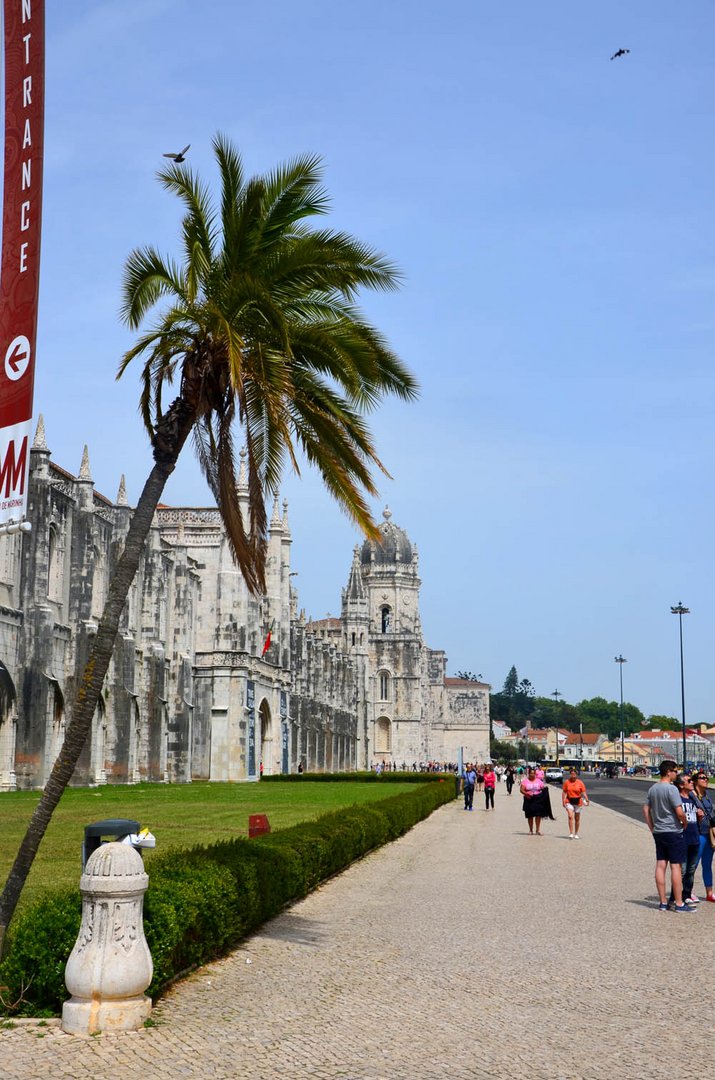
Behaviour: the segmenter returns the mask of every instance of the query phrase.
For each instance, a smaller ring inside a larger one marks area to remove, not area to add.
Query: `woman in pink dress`
[[[530,834],[542,835],[541,830],[541,823],[544,816],[553,819],[550,803],[549,792],[543,780],[537,778],[535,768],[529,767],[526,778],[521,782],[520,789],[523,796],[523,810],[528,822]]]

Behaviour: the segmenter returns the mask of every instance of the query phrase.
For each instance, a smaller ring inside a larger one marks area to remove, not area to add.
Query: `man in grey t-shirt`
[[[666,869],[670,863],[672,891],[675,899],[675,912],[682,913],[693,911],[682,902],[682,865],[686,856],[686,847],[683,832],[687,824],[679,791],[672,782],[677,772],[676,762],[664,759],[660,766],[660,780],[650,787],[643,809],[645,819],[653,835],[656,848],[656,858],[655,881],[659,896],[659,911],[668,911],[666,895]]]

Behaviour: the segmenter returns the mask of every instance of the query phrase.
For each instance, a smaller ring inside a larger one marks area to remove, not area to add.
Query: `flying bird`
[[[173,159],[176,164],[182,163],[185,159],[186,152],[189,150],[191,144],[187,144],[180,152],[176,153],[164,153],[163,156]]]
[[[620,48],[609,58],[612,60],[619,58],[626,55],[630,53],[630,49],[624,48]]]

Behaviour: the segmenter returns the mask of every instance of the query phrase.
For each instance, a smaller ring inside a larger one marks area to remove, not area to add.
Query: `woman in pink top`
[[[491,809],[494,810],[494,798],[496,782],[496,774],[492,764],[488,763],[485,768],[484,776],[485,810],[488,811],[491,802]]]
[[[543,813],[543,801],[541,797],[545,786],[544,781],[536,777],[536,773],[534,767],[529,767],[527,777],[521,782],[520,789],[523,796],[523,810],[528,822],[530,834],[534,834],[534,822],[536,826],[536,835],[541,835],[541,825]]]

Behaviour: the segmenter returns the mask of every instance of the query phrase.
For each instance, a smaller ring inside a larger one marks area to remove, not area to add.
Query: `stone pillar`
[[[152,978],[153,966],[143,929],[143,899],[148,883],[141,856],[128,844],[115,842],[101,845],[88,859],[80,884],[83,900],[82,920],[79,935],[66,966],[65,983],[72,997],[63,1006],[62,1029],[72,1034],[92,1034],[105,1031],[135,1030],[141,1027],[151,1013],[151,1001],[144,993]]]

